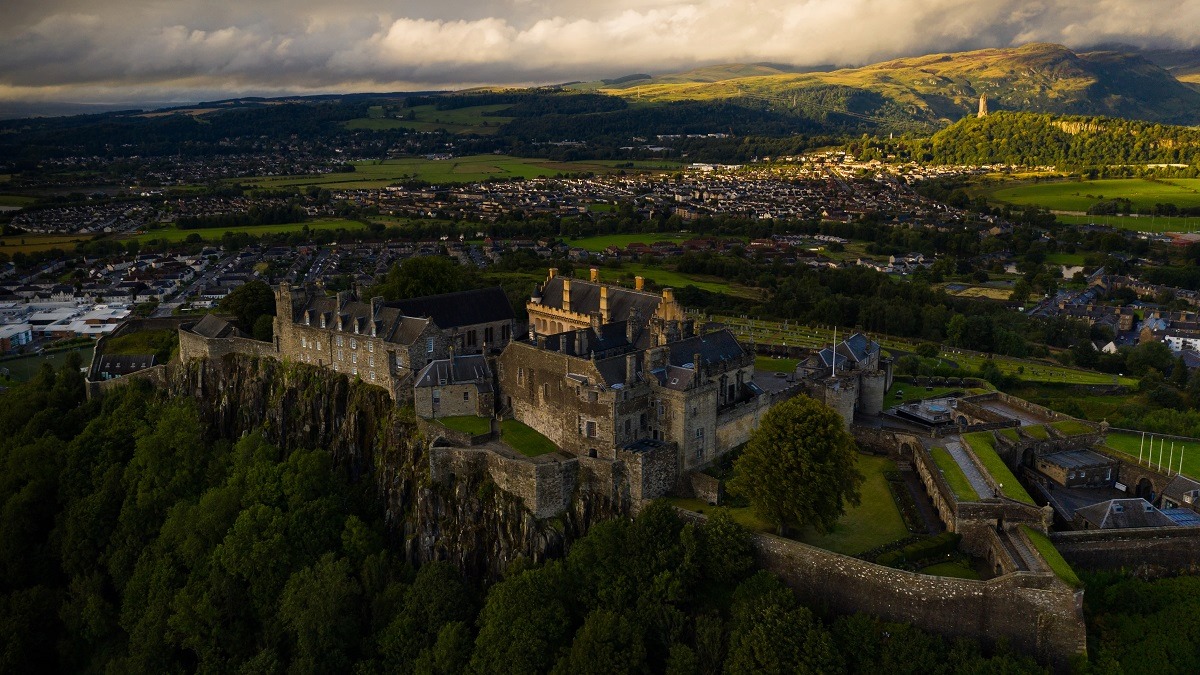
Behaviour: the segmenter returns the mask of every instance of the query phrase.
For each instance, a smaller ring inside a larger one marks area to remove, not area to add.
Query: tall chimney
[[[631,352],[626,354],[626,385],[631,386],[635,384],[637,376],[637,356],[636,352]]]
[[[589,278],[592,283],[596,283],[599,282],[599,270],[596,268],[590,268],[589,273]]]
[[[558,272],[558,268],[549,268],[549,278],[552,279],[556,277]]]
[[[694,353],[693,365],[694,369],[694,382],[698,385],[701,380],[701,353]]]
[[[565,311],[571,311],[570,297],[571,283],[571,279],[567,278],[563,278],[562,303],[562,309]]]
[[[663,288],[662,291],[662,297],[664,304],[670,304],[674,303],[674,294],[672,288]]]
[[[610,317],[608,299],[608,286],[600,286],[600,313],[601,321],[604,325],[610,322]]]
[[[640,291],[644,291],[644,277],[640,276],[635,276],[635,290]]]

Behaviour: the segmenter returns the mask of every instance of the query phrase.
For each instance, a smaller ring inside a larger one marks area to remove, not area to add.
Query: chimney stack
[[[562,309],[565,311],[571,311],[570,295],[571,285],[571,279],[567,278],[563,278],[562,303]]]
[[[637,356],[636,352],[631,352],[626,354],[626,385],[631,386],[635,384],[637,380]]]
[[[449,383],[453,384],[454,379],[455,350],[453,345],[448,346],[448,370],[447,379]]]
[[[693,365],[694,369],[694,383],[699,385],[701,380],[701,353],[694,353]]]
[[[640,276],[635,276],[635,290],[640,291],[644,291],[644,277]]]
[[[596,268],[590,268],[589,273],[589,278],[592,283],[599,283],[599,270]]]
[[[608,299],[608,286],[600,286],[600,313],[601,323],[606,324],[610,322],[610,318]],[[593,269],[593,275],[597,271]]]
[[[549,268],[549,279],[553,279],[557,276],[558,270],[558,268]]]

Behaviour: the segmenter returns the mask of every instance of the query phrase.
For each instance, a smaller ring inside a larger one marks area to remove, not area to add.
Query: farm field
[[[23,207],[28,206],[36,202],[37,198],[32,196],[8,194],[4,194],[0,196],[0,206],[6,206]]]
[[[1167,179],[1156,181],[1141,179],[1104,179],[1100,180],[1048,182],[996,188],[987,194],[990,200],[1020,205],[1038,205],[1054,210],[1083,212],[1098,202],[1118,198],[1125,198],[1131,201],[1134,209],[1148,210],[1158,203],[1171,203],[1181,207],[1200,206],[1200,179]]]
[[[209,228],[181,230],[173,226],[149,231],[131,237],[140,242],[155,240],[174,242],[184,241],[190,234],[198,234],[204,241],[213,241],[220,240],[226,232],[256,236],[296,232],[302,231],[306,225],[310,231],[321,230],[335,230],[342,229],[351,230],[366,229],[362,222],[340,219],[329,219],[286,224],[249,226],[225,228]]]
[[[573,162],[560,162],[542,159],[487,154],[437,160],[421,157],[353,162],[355,172],[312,175],[259,177],[240,179],[242,183],[265,188],[274,188],[315,185],[336,189],[364,189],[384,187],[405,180],[416,179],[438,184],[476,182],[492,178],[535,178],[575,172],[609,173],[621,170],[652,171],[677,169],[679,164],[660,161],[593,160]]]
[[[641,276],[658,287],[683,288],[690,285],[706,291],[757,300],[761,298],[761,290],[731,283],[718,277],[685,274],[658,267],[649,266],[638,263],[624,263],[619,270],[604,270],[600,273],[603,280],[605,271],[610,273],[619,272],[632,286],[632,277]]]
[[[422,131],[443,131],[460,134],[473,133],[484,135],[493,134],[504,124],[511,121],[512,117],[492,116],[484,114],[499,112],[511,106],[511,104],[498,104],[446,110],[439,110],[433,105],[426,105],[403,109],[396,113],[407,116],[411,111],[413,119],[401,119],[394,117],[385,117],[383,106],[372,106],[368,112],[369,117],[351,120],[345,123],[345,127],[351,129],[384,130],[401,128]]]
[[[18,236],[0,237],[0,253],[11,255],[20,252],[28,254],[57,248],[66,251],[73,250],[77,244],[92,239],[94,235],[88,234],[27,234]]]
[[[1117,432],[1109,432],[1106,442],[1107,447],[1117,452],[1129,456],[1136,464],[1139,454],[1139,448],[1143,448],[1143,463],[1150,461],[1155,468],[1161,464],[1164,468],[1170,463],[1174,471],[1178,471],[1191,478],[1200,479],[1200,439],[1183,440],[1176,438],[1166,438],[1163,446],[1163,437],[1146,432],[1144,447],[1141,433]],[[1151,438],[1155,449],[1153,459],[1149,459]],[[1173,462],[1171,450],[1172,442],[1174,442],[1175,450]]]

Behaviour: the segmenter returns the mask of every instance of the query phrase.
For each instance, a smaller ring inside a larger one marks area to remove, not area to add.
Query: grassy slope
[[[482,417],[472,416],[451,416],[445,417],[437,418],[437,422],[449,429],[463,432],[475,436],[482,435],[490,432],[490,419]]]
[[[989,193],[989,199],[1000,202],[1021,205],[1031,204],[1062,211],[1084,211],[1102,200],[1118,198],[1125,198],[1131,201],[1134,209],[1149,210],[1159,203],[1172,203],[1180,207],[1200,206],[1200,179],[1171,179],[1163,181],[1153,181],[1142,179],[1103,179],[1090,181],[1070,181],[1046,182],[997,188]]]
[[[974,489],[958,464],[944,448],[937,447],[930,450],[935,463],[940,470],[952,490],[960,501],[979,501],[979,493]]]
[[[823,534],[807,530],[801,538],[805,543],[848,555],[854,555],[903,538],[910,534],[906,528],[889,490],[883,472],[896,469],[893,461],[886,458],[858,455],[858,469],[866,478],[862,486],[860,506],[848,508],[831,533]]]
[[[996,482],[1002,485],[1002,490],[1006,497],[1031,505],[1035,505],[1033,499],[1019,482],[996,452],[991,432],[977,432],[963,435],[963,440],[967,443]]]
[[[326,219],[299,223],[235,227],[227,228],[211,228],[180,230],[173,226],[149,231],[132,237],[139,241],[157,240],[172,242],[184,241],[190,234],[198,234],[204,241],[219,241],[226,232],[259,236],[303,231],[306,224],[309,230],[335,230],[342,229],[351,230],[366,229],[362,222],[340,219]]]
[[[556,451],[557,447],[548,439],[530,427],[516,420],[508,419],[501,422],[501,440],[517,451],[529,457],[534,457]]]
[[[1081,587],[1082,583],[1071,566],[1054,546],[1050,539],[1040,532],[1032,529],[1022,524],[1021,528],[1028,537],[1042,557],[1061,580],[1074,587]]]

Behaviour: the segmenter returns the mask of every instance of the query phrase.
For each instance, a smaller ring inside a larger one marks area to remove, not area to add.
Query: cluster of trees
[[[223,313],[232,315],[238,328],[257,340],[268,342],[273,341],[273,319],[277,311],[273,290],[265,281],[255,279],[240,286],[219,301],[219,310]]]
[[[256,204],[245,211],[230,212],[197,216],[183,216],[176,221],[176,228],[183,230],[293,223],[303,221],[307,214],[301,206],[293,204]]]
[[[982,118],[968,117],[936,134],[927,141],[917,144],[916,155],[932,162],[951,164],[978,164],[1003,163],[1026,165],[1054,165],[1060,167],[1082,167],[1127,164],[1200,164],[1200,132],[1193,128],[1114,118],[1063,116],[1033,113],[997,112]]]

